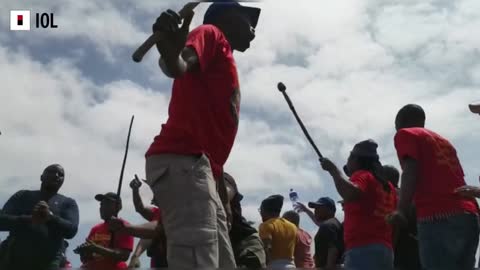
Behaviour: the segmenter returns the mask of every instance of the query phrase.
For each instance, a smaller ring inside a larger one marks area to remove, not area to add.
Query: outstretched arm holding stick
[[[154,28],[154,32],[137,50],[133,53],[132,57],[135,62],[140,62],[143,58],[146,53],[155,45],[165,41],[169,38],[164,31],[158,31]],[[196,2],[188,3],[178,12],[178,16],[180,19],[184,19],[191,15],[192,15],[193,10],[201,1]],[[177,17],[176,15],[173,16]]]

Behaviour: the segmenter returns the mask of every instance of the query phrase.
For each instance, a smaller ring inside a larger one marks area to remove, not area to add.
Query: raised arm
[[[313,222],[318,226],[320,226],[321,222],[318,221],[315,216],[314,212],[304,205],[303,203],[297,202],[295,206],[294,205],[295,210],[303,212],[307,214],[312,221]]]
[[[149,207],[145,207],[145,206],[140,195],[140,194],[139,190],[142,184],[140,180],[138,178],[134,178],[130,183],[130,186],[132,190],[132,194],[134,206],[137,213],[138,213],[144,218],[147,220],[151,221],[154,217],[154,213],[153,209]]]
[[[361,189],[351,182],[344,178],[342,174],[338,168],[333,162],[326,158],[321,158],[320,162],[323,169],[329,172],[333,179],[337,190],[341,197],[346,201],[353,201],[358,199],[362,193]]]
[[[179,27],[181,20],[180,15],[171,10],[162,13],[156,21],[152,28],[154,32],[164,32],[167,38],[156,44],[156,46],[161,56],[159,61],[159,65],[164,74],[172,78],[177,78],[182,76],[198,64],[198,57],[196,57],[195,51],[191,49],[186,45],[189,32],[189,28],[194,14],[193,11],[187,14],[181,27]]]

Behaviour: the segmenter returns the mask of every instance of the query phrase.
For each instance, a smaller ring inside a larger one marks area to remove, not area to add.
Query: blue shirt
[[[5,204],[0,215],[0,231],[9,231],[10,233],[8,237],[2,245],[10,244],[9,250],[11,265],[16,267],[17,269],[22,268],[40,269],[41,267],[46,266],[59,259],[65,248],[64,243],[64,239],[71,239],[77,234],[79,219],[79,211],[76,202],[72,199],[62,195],[56,194],[47,201],[49,208],[54,216],[44,224],[33,224],[24,220],[20,220],[18,216],[31,216],[35,205],[44,199],[40,191],[31,191],[23,190],[14,194]]]

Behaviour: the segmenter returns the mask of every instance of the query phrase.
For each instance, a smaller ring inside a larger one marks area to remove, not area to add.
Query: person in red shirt
[[[95,195],[95,199],[100,202],[100,215],[104,222],[98,224],[93,227],[88,236],[85,243],[76,248],[74,252],[80,255],[83,264],[81,268],[96,269],[127,269],[127,261],[133,248],[134,242],[134,238],[126,234],[120,233],[113,234],[113,243],[111,242],[112,234],[108,222],[118,214],[122,206],[121,199],[113,192]],[[124,219],[116,218],[125,224],[129,224]]]
[[[434,132],[425,128],[425,111],[419,106],[412,103],[401,108],[396,117],[395,124],[397,132],[394,139],[395,146],[399,160],[403,170],[401,180],[400,197],[397,211],[389,219],[390,223],[399,225],[405,222],[405,217],[412,202],[415,204],[417,216],[420,257],[422,265],[425,269],[473,269],[475,262],[475,256],[479,239],[478,206],[474,199],[465,198],[455,193],[456,189],[465,185],[464,174],[455,149],[448,140]]]
[[[305,269],[314,268],[315,266],[311,252],[312,238],[309,233],[305,231],[299,227],[300,219],[299,214],[295,211],[288,211],[284,213],[283,218],[289,221],[294,224],[297,228],[297,238],[295,247],[294,258],[295,266],[298,268],[303,268]]]
[[[395,210],[396,202],[396,194],[393,185],[382,177],[383,168],[379,160],[377,149],[378,145],[372,140],[366,140],[355,145],[349,156],[345,169],[350,177],[350,181],[346,180],[338,168],[333,162],[326,158],[320,160],[322,168],[330,173],[334,181],[337,190],[344,201],[344,207],[345,217],[344,221],[345,269],[393,270],[392,228],[386,221],[386,217]]]
[[[150,267],[155,268],[164,268],[168,267],[166,256],[166,243],[162,237],[156,237],[153,239],[142,239],[139,241],[135,250],[131,257],[129,267],[136,266],[140,264],[139,260],[141,255],[146,251],[148,256],[151,257]],[[161,212],[159,208],[155,206],[145,206],[140,195],[139,189],[142,185],[142,183],[138,178],[134,178],[130,183],[130,185],[132,192],[133,201],[136,212],[140,214],[144,218],[150,222],[154,221],[161,222]],[[153,200],[151,204],[154,204]]]
[[[180,15],[170,10],[162,13],[153,26],[153,32],[163,32],[168,38],[156,44],[161,57],[158,63],[164,74],[174,79],[168,119],[146,153],[146,174],[147,182],[152,189],[156,203],[162,210],[163,224],[168,241],[168,251],[167,259],[170,268],[235,268],[235,261],[231,245],[229,241],[227,219],[228,202],[223,175],[223,167],[232,149],[238,128],[240,105],[240,90],[236,66],[233,54],[234,50],[245,52],[256,35],[254,31],[258,21],[260,9],[241,5],[235,1],[212,2],[205,14],[203,24],[189,33],[189,26],[193,16],[193,12],[187,15],[180,28]]]

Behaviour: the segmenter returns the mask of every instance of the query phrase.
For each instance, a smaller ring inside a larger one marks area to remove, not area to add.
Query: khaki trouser
[[[236,267],[233,253],[228,233],[225,211],[218,195],[209,160],[205,155],[191,156],[167,154],[163,154],[148,157],[146,161],[146,174],[147,182],[153,192],[155,201],[162,211],[162,220],[167,240],[167,259],[169,267],[173,269],[182,268],[217,268],[232,269]]]

